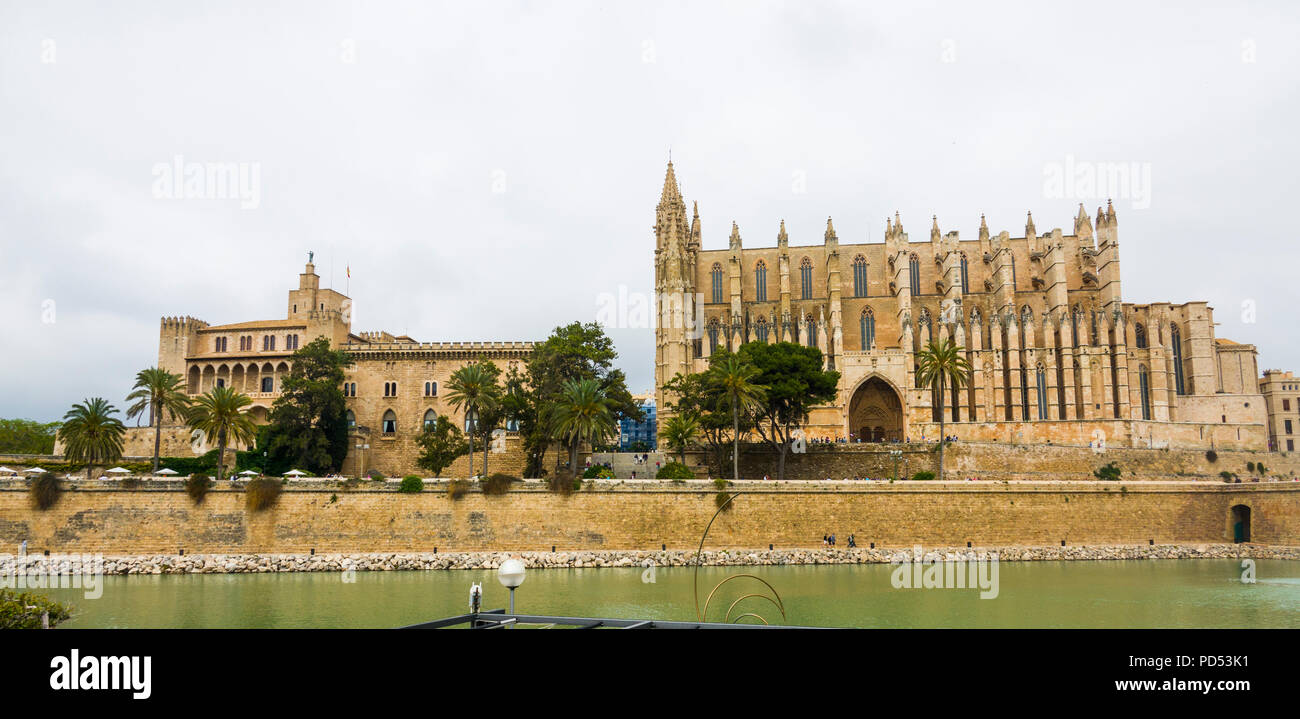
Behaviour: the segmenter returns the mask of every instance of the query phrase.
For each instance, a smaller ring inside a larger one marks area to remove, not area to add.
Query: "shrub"
[[[728,501],[732,495],[725,491],[720,491],[715,494],[715,506],[725,512],[730,512],[734,507],[734,502],[728,504]]]
[[[713,482],[715,486],[718,490],[722,490],[731,485],[732,482],[723,478],[715,478]]]
[[[913,481],[930,481],[935,479],[935,473],[927,470],[922,470],[915,473],[912,478]]]
[[[656,474],[656,479],[668,479],[676,481],[680,480],[693,479],[694,475],[687,466],[679,462],[669,462],[661,467]]]
[[[458,500],[468,493],[470,486],[470,481],[457,479],[449,482],[447,486],[447,495],[450,500]]]
[[[1121,469],[1117,466],[1115,462],[1111,462],[1094,471],[1094,475],[1097,479],[1111,481],[1118,480],[1122,474]]]
[[[32,501],[39,510],[46,510],[56,504],[64,491],[58,479],[50,473],[45,473],[32,480],[29,490]]]
[[[424,488],[424,484],[422,479],[415,475],[407,475],[401,481],[398,491],[404,493],[417,493],[422,492]]]
[[[1230,482],[1233,480],[1234,476],[1232,472],[1225,470],[1219,473],[1219,476],[1226,482]]]
[[[503,495],[509,492],[511,483],[521,481],[519,478],[502,473],[495,473],[479,481],[484,495],[491,495],[496,496]]]
[[[553,492],[567,495],[572,493],[575,489],[575,485],[580,485],[581,478],[571,477],[566,473],[557,473],[556,475],[549,478],[548,483],[549,489]]]
[[[54,601],[43,595],[27,593],[19,594],[6,589],[0,589],[0,630],[15,629],[42,629],[42,614],[48,612],[50,628],[70,618],[70,611],[66,606]]]
[[[1246,464],[1247,471],[1253,473],[1255,470],[1255,464],[1252,460]]]
[[[379,481],[383,481],[386,479],[384,474],[377,470],[372,469],[367,472],[367,476],[372,480]]]
[[[201,504],[210,488],[212,483],[209,477],[203,474],[194,474],[185,480],[185,490],[189,496],[196,505]]]
[[[1257,463],[1255,469],[1262,477],[1267,471],[1265,467],[1262,463]]]
[[[585,479],[593,479],[597,478],[606,479],[614,479],[614,473],[610,468],[603,466],[593,466],[586,469],[582,476]]]
[[[283,489],[283,482],[275,479],[267,478],[256,478],[249,481],[245,488],[246,500],[246,507],[252,511],[262,511],[274,507]]]
[[[1218,458],[1217,453],[1214,449],[1206,450],[1205,457],[1208,462],[1212,463],[1216,462]]]
[[[332,494],[328,502],[332,504],[337,503],[338,499],[338,495],[336,494]]]

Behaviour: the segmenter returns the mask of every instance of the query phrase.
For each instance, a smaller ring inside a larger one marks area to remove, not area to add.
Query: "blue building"
[[[647,452],[657,450],[657,437],[656,406],[653,393],[647,395],[634,395],[634,399],[640,400],[640,406],[645,416],[642,422],[634,422],[625,418],[620,420],[619,435],[619,450],[624,452],[635,451],[632,447],[639,442],[644,443]]]

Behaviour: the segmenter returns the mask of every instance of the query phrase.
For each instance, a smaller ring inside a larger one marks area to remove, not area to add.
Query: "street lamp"
[[[509,611],[512,616],[515,610],[515,589],[522,584],[525,578],[525,565],[520,559],[510,558],[501,563],[498,569],[497,578],[502,585],[509,589],[510,594],[509,605]]]

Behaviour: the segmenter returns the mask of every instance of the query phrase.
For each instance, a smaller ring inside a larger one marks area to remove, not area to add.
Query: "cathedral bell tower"
[[[701,328],[696,327],[695,265],[700,243],[699,217],[697,209],[692,222],[688,217],[671,160],[668,165],[660,200],[657,206],[654,229],[656,241],[655,260],[656,354],[655,378],[657,411],[661,422],[672,413],[666,410],[666,399],[661,387],[679,373],[685,374],[690,371],[695,339],[699,336]]]

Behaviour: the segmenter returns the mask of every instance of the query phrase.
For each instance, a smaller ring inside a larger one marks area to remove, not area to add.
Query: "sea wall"
[[[517,486],[504,496],[487,496],[476,490],[454,500],[438,482],[413,495],[363,485],[353,489],[322,483],[287,486],[273,509],[249,511],[237,482],[214,488],[198,506],[174,482],[147,483],[129,491],[108,482],[75,482],[49,510],[34,509],[23,481],[0,482],[0,546],[13,548],[26,539],[29,552],[84,552],[122,555],[196,553],[249,554],[331,552],[534,551],[694,549],[714,513],[717,490],[709,483],[596,483],[570,495],[553,494],[538,483]],[[978,545],[1185,544],[1233,542],[1233,522],[1249,507],[1250,539],[1263,544],[1300,545],[1300,481],[1229,484],[1210,482],[821,482],[748,482],[732,488],[741,494],[715,522],[706,542],[710,548],[815,547],[831,532],[845,542],[852,533],[860,546],[953,546]]]

